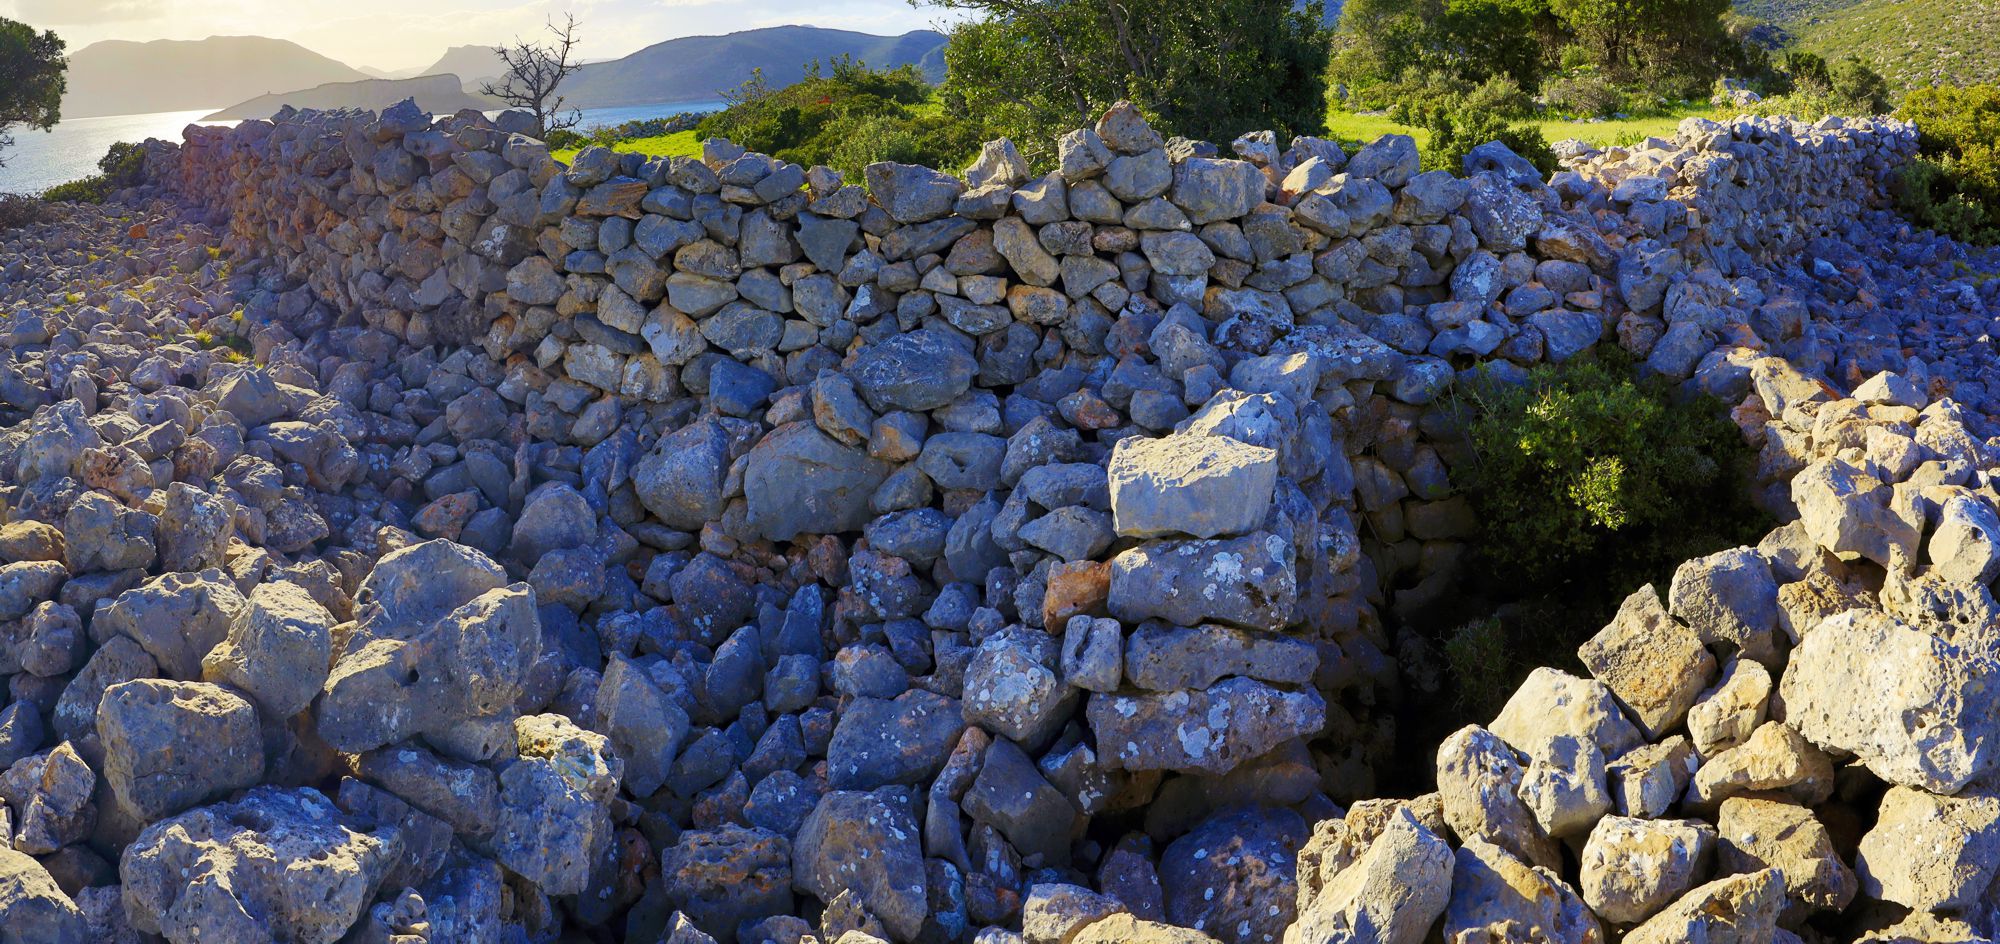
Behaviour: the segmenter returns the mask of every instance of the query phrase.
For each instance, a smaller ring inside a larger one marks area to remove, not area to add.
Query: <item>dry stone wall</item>
[[[1123,104],[1061,141],[1059,168],[1038,176],[1002,141],[962,174],[878,163],[858,183],[710,141],[702,161],[585,152],[566,168],[505,116],[294,113],[148,146],[149,179],[220,229],[223,254],[257,283],[239,319],[202,319],[251,348],[256,369],[191,352],[147,363],[149,389],[189,387],[206,441],[264,444],[296,495],[233,463],[214,490],[247,509],[168,562],[84,536],[184,518],[206,492],[85,462],[121,436],[151,456],[138,420],[86,421],[99,399],[51,359],[32,363],[0,465],[17,471],[12,514],[74,530],[65,574],[162,572],[91,616],[90,682],[54,716],[82,743],[25,756],[0,790],[19,809],[77,808],[76,780],[102,776],[126,922],[174,941],[235,939],[246,911],[302,940],[390,940],[528,940],[616,920],[629,940],[1153,941],[1548,940],[1700,940],[1728,920],[1746,940],[1783,940],[1861,895],[1914,910],[1869,924],[1992,930],[1977,906],[2000,865],[1989,781],[2000,756],[1992,699],[2000,542],[1991,456],[1951,401],[1887,373],[1843,396],[1806,372],[1821,339],[1810,306],[1758,275],[1874,202],[1885,172],[1914,149],[1913,129],[1893,122],[1690,122],[1673,141],[1571,155],[1552,182],[1497,145],[1475,150],[1461,175],[1421,171],[1413,141],[1392,135],[1349,155],[1324,140],[1167,141]],[[1491,724],[1458,731],[1439,748],[1436,794],[1380,801],[1372,772],[1396,745],[1385,608],[1415,613],[1448,591],[1475,520],[1451,480],[1464,455],[1433,403],[1465,371],[1513,375],[1617,343],[1653,371],[1722,397],[1763,455],[1760,495],[1787,523],[1762,544],[1688,562],[1662,595],[1646,587],[1580,655],[1592,677],[1538,671]],[[233,849],[279,839],[342,865],[325,906],[294,903],[249,872],[185,895],[164,863],[197,861],[232,875]],[[206,585],[177,572],[247,560],[232,533],[267,555],[228,609],[182,641],[161,637],[141,615]],[[161,791],[146,759],[193,737],[228,751]],[[1841,784],[1842,826],[1880,818],[1855,857],[1838,850],[1818,816]],[[1968,839],[1965,869],[1935,870],[1915,851],[1946,833]],[[325,651],[250,645],[295,622],[315,626]],[[301,746],[258,763],[259,725],[283,718]],[[39,559],[9,578],[46,600],[63,579]],[[276,569],[319,552],[333,561],[296,579]],[[1857,672],[1880,681],[1881,701],[1849,698]],[[45,321],[14,336],[59,346]],[[304,777],[315,746],[338,768]],[[153,420],[171,408],[111,398]]]
[[[1806,306],[1730,276],[1828,232],[1873,202],[1888,171],[1916,148],[1913,127],[1891,121],[1688,120],[1674,139],[1601,152],[1578,149],[1551,185],[1503,148],[1475,153],[1464,176],[1419,172],[1413,143],[1393,136],[1349,159],[1331,142],[1245,137],[1224,160],[1208,144],[1163,141],[1128,111],[1064,139],[1060,168],[1036,178],[1009,146],[992,147],[961,179],[917,167],[878,165],[861,185],[716,143],[703,160],[652,160],[593,148],[565,169],[536,144],[470,114],[428,122],[408,111],[381,116],[307,113],[225,130],[191,128],[179,152],[155,158],[159,179],[226,218],[234,247],[279,260],[334,312],[418,345],[469,343],[503,365],[542,437],[593,442],[607,396],[666,421],[638,425],[643,440],[681,423],[695,402],[744,419],[809,403],[822,430],[851,448],[881,419],[908,425],[922,412],[963,446],[1017,431],[1037,412],[1106,445],[1131,433],[1165,434],[1225,388],[1274,394],[1263,357],[1307,356],[1314,364],[1281,382],[1319,405],[1296,417],[1343,452],[1313,506],[1354,505],[1376,543],[1370,586],[1450,585],[1448,546],[1471,528],[1449,482],[1454,450],[1424,432],[1424,406],[1455,374],[1481,364],[1504,374],[1614,339],[1656,371],[1741,400],[1744,348],[1776,353],[1808,334]],[[868,513],[862,502],[778,515],[746,490],[746,538],[856,530]],[[660,517],[688,530],[721,516],[722,502]],[[1289,470],[1288,485],[1308,485],[1318,468]],[[927,389],[884,394],[937,370]]]

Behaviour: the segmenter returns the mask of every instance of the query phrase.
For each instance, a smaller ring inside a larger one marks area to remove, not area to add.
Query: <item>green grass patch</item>
[[[1576,138],[1597,147],[1634,144],[1649,137],[1671,138],[1682,120],[1691,116],[1722,120],[1735,116],[1733,112],[1703,105],[1678,108],[1658,116],[1618,120],[1584,121],[1554,119],[1526,122],[1541,131],[1545,139],[1551,143]],[[1421,148],[1429,145],[1429,135],[1422,129],[1398,123],[1384,114],[1364,114],[1335,109],[1328,116],[1329,137],[1344,142],[1369,142],[1385,134],[1399,133],[1411,135]]]
[[[674,156],[701,157],[701,141],[694,129],[664,135],[624,140],[612,145],[614,150],[621,153],[638,153],[653,157],[670,157]],[[566,164],[572,163],[582,148],[569,148],[551,152],[555,159]]]

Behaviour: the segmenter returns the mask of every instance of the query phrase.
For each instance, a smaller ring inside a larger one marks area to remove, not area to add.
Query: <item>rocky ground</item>
[[[0,943],[654,941],[1034,944],[1496,941],[1985,941],[2000,933],[2000,503],[1998,498],[2000,255],[1970,251],[1865,211],[1770,266],[1724,251],[1684,272],[1644,238],[1690,230],[1628,173],[1666,149],[1585,156],[1552,188],[1504,182],[1508,156],[1472,185],[1414,172],[1415,149],[1395,140],[1357,154],[1247,140],[1254,164],[1176,156],[1131,113],[1116,111],[1063,149],[1074,192],[1098,193],[1127,225],[1022,224],[1061,181],[1030,183],[994,152],[973,169],[999,190],[888,168],[870,190],[720,150],[712,168],[623,168],[598,151],[563,178],[513,138],[513,196],[568,192],[577,212],[532,237],[475,223],[465,233],[518,244],[494,281],[514,348],[439,343],[452,318],[328,303],[390,279],[313,264],[312,245],[399,255],[395,279],[431,285],[401,240],[453,215],[400,188],[371,209],[400,230],[194,209],[155,186],[0,237]],[[1421,407],[1470,355],[1507,367],[1582,351],[1601,337],[1732,403],[1782,525],[1761,543],[1687,562],[1666,588],[1641,588],[1578,656],[1588,675],[1538,670],[1497,717],[1433,745],[1393,743],[1393,670],[1370,614],[1390,570],[1443,575],[1454,506]],[[430,181],[407,155],[449,139],[387,115],[344,150],[376,180]],[[1436,754],[1435,793],[1370,800],[1369,759],[1393,750]],[[711,203],[770,208],[814,204],[789,258]],[[686,228],[651,294],[589,269]],[[1375,270],[1388,271],[1336,320],[1271,321]],[[1290,296],[1197,310],[1210,276]],[[634,372],[655,351],[680,347],[701,370]],[[1212,174],[1169,202],[1139,176]],[[299,255],[243,253],[249,235],[284,243],[308,231]],[[764,307],[701,300],[723,280]],[[582,210],[645,193],[653,213]],[[507,159],[462,159],[501,188]],[[893,263],[895,242],[940,241]]]

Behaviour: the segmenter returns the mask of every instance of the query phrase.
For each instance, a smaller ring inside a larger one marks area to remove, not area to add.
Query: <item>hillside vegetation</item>
[[[1942,84],[1962,85],[2000,80],[2000,0],[1867,0],[1843,6],[1823,2],[1813,18],[1789,27],[1801,47],[1832,60],[1850,55],[1858,56],[1883,74],[1899,90]]]
[[[1884,76],[1898,92],[1936,84],[1963,85],[2000,80],[2000,0],[1736,0],[1736,12],[1781,26],[1795,47],[1835,61],[1851,55],[1862,59]]]

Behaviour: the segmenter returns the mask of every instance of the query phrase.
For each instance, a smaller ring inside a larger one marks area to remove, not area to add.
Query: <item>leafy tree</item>
[[[1287,135],[1324,133],[1324,79],[1330,39],[1317,0],[1296,9],[1290,0],[920,0],[942,8],[975,14],[953,30],[946,52],[948,75],[944,90],[948,108],[980,116],[1031,154],[1045,154],[1055,135],[1082,124],[1119,99],[1131,99],[1170,133],[1223,142],[1245,131],[1271,129]]]
[[[0,17],[0,152],[13,143],[9,133],[14,125],[47,131],[59,121],[61,99],[66,86],[65,42],[52,31],[37,33],[25,24]],[[4,155],[0,155],[0,166],[5,166]]]
[[[572,128],[581,120],[580,110],[564,110],[565,99],[556,93],[560,84],[582,67],[583,62],[571,58],[577,40],[577,23],[574,15],[566,14],[561,26],[550,20],[546,26],[553,39],[542,44],[519,39],[511,46],[498,47],[496,51],[507,70],[499,79],[482,83],[481,93],[499,100],[512,107],[529,110],[535,117],[543,135]]]
[[[1525,89],[1538,87],[1546,63],[1542,36],[1555,25],[1544,0],[1349,0],[1342,13],[1342,44],[1329,73],[1333,80],[1365,95],[1367,86],[1388,78],[1408,84],[1412,73],[1443,74],[1474,85],[1497,76],[1506,76]]]
[[[1590,50],[1595,65],[1620,80],[1645,79],[1656,88],[1674,92],[1699,94],[1721,70],[1739,64],[1743,49],[1729,34],[1724,18],[1731,8],[1731,0],[1549,0],[1552,13]]]

